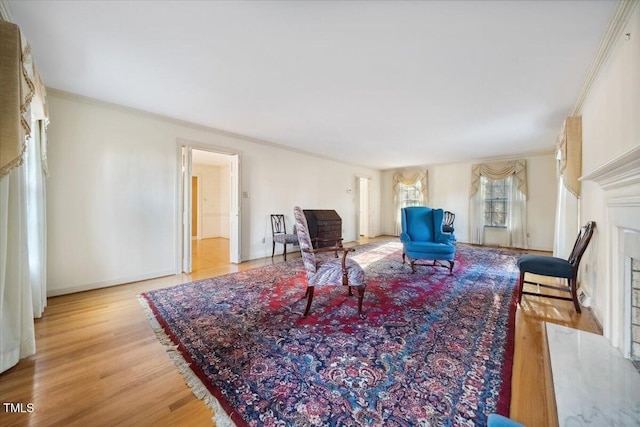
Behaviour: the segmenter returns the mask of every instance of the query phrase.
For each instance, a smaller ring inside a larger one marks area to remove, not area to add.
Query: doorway
[[[370,234],[369,230],[370,228],[369,223],[370,215],[369,211],[370,207],[370,178],[364,177],[356,177],[356,239],[354,240],[359,241],[368,238]]]
[[[179,145],[180,157],[180,217],[179,231],[182,238],[178,250],[178,272],[190,273],[196,271],[201,272],[240,261],[240,244],[239,173],[240,163],[238,154],[228,153],[182,141]]]

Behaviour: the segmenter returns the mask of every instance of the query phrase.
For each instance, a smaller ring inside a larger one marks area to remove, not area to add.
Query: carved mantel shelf
[[[579,178],[582,181],[593,181],[600,185],[603,189],[607,190],[640,183],[640,144],[617,157]]]

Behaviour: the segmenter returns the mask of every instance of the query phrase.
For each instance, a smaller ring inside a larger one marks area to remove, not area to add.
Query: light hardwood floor
[[[194,243],[194,272],[91,291],[50,298],[44,316],[36,321],[37,353],[0,375],[0,403],[33,403],[33,413],[8,413],[0,407],[0,426],[114,426],[118,425],[147,426],[212,426],[212,411],[193,395],[180,374],[155,337],[137,300],[137,296],[142,292],[283,261],[280,255],[234,265],[228,263],[228,242],[223,239],[207,239]],[[548,406],[546,396],[551,386],[545,378],[546,345],[542,335],[544,321],[598,333],[600,329],[588,309],[578,316],[569,302],[525,296],[516,316],[516,330],[512,390],[511,417],[530,427],[548,426]],[[292,259],[300,255],[292,253],[287,257]]]

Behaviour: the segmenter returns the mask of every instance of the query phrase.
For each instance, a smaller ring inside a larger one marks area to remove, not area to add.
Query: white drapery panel
[[[474,164],[472,168],[470,191],[470,217],[469,228],[470,243],[477,244],[484,244],[484,199],[482,179],[500,180],[507,179],[509,190],[509,202],[507,224],[507,229],[510,247],[528,249],[527,229],[526,204],[528,197],[526,167],[526,160],[513,160],[488,163]]]
[[[16,25],[0,20],[0,32],[2,36],[0,79],[2,86],[2,121],[0,125],[0,316],[0,373],[17,364],[20,359],[35,354],[35,341],[34,316],[40,316],[46,304],[46,242],[44,177],[46,169],[46,136],[47,112],[44,86],[40,80],[31,55],[31,49]]]
[[[428,184],[428,170],[413,169],[409,170],[398,171],[394,173],[393,178],[394,204],[396,209],[395,228],[395,235],[399,236],[401,232],[401,217],[400,215],[403,201],[402,196],[402,185],[411,186],[421,183],[421,203],[425,205],[427,204],[429,199]]]
[[[27,235],[26,210],[26,176],[24,167],[18,167],[0,179],[0,310],[2,322],[0,334],[0,372],[3,372],[18,363],[21,358],[26,357],[35,353],[35,334],[33,318],[33,299],[30,281]]]
[[[573,248],[577,234],[580,228],[579,221],[579,199],[568,189],[561,176],[558,179],[558,188],[557,209],[555,221],[555,226],[553,256],[565,259],[568,258]]]
[[[581,225],[579,215],[579,200],[581,192],[581,183],[579,179],[582,172],[582,116],[569,116],[565,121],[560,136],[558,137],[556,154],[557,166],[558,194],[555,222],[553,256],[565,259],[569,256]]]
[[[27,143],[26,157],[24,166],[25,170],[27,187],[26,196],[26,208],[27,238],[29,259],[30,285],[32,292],[33,316],[40,318],[46,306],[46,201],[45,174],[45,163],[42,156],[43,147],[46,147],[46,120],[34,120],[32,127],[32,136]]]
[[[470,224],[469,237],[469,243],[481,245],[484,241],[484,200],[485,196],[484,191],[484,186],[480,185],[479,186],[478,190],[473,193],[470,198],[469,211]]]
[[[510,247],[528,249],[528,243],[526,225],[527,225],[526,208],[526,196],[518,187],[518,179],[515,174],[508,177],[510,191],[509,198],[509,208],[507,224],[507,228],[509,236]]]

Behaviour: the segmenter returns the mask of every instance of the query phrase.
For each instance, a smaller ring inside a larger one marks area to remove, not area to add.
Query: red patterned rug
[[[197,396],[204,399],[215,411],[217,425],[280,426],[483,426],[489,413],[509,414],[517,274],[515,263],[517,252],[458,245],[453,276],[444,268],[418,267],[415,275],[402,260],[400,242],[385,242],[357,247],[354,257],[365,269],[367,284],[363,307],[366,319],[357,316],[357,298],[341,287],[316,290],[309,317],[301,318],[306,304],[303,266],[300,259],[142,294],[140,300],[148,310],[149,320]]]

